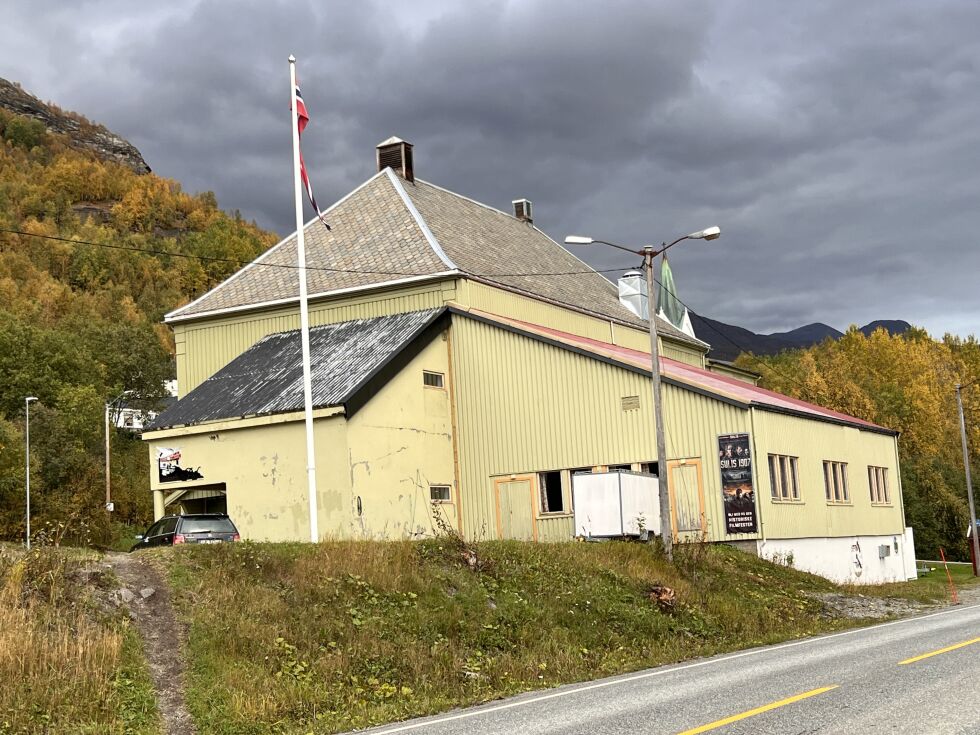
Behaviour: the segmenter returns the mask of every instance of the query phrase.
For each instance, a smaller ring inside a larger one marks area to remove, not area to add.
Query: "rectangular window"
[[[798,458],[790,456],[770,454],[768,460],[770,475],[771,496],[774,501],[786,502],[801,501],[798,476]]]
[[[610,472],[621,471],[631,471],[631,464],[621,464],[619,465],[609,465],[606,470]]]
[[[433,502],[444,502],[446,503],[451,502],[451,488],[447,485],[434,485],[430,487],[430,500]]]
[[[824,461],[825,496],[828,503],[846,504],[850,502],[846,463],[831,461]]]
[[[562,487],[560,471],[552,471],[539,474],[539,484],[541,507],[541,513],[561,513],[566,512]]]
[[[423,371],[423,382],[426,387],[440,388],[444,388],[444,375],[441,373],[429,371]]]
[[[869,466],[868,469],[870,496],[872,504],[886,505],[891,503],[888,485],[887,468],[873,466]]]

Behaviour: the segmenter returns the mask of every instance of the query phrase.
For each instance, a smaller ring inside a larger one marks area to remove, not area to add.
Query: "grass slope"
[[[151,684],[138,636],[122,613],[98,601],[98,589],[85,569],[99,558],[95,552],[41,546],[28,552],[12,547],[0,547],[0,735],[67,732],[97,735],[147,735],[160,732]]]
[[[171,549],[157,557],[169,566],[178,613],[188,625],[188,701],[199,731],[222,735],[260,733],[328,733],[431,713],[517,693],[837,629],[856,623],[826,617],[810,594],[837,590],[831,583],[721,546],[680,546],[672,566],[650,546],[624,543],[554,545],[488,541],[471,550],[448,538],[418,542],[334,542],[317,545],[248,543]],[[649,597],[650,588],[658,583],[676,589],[677,609],[665,613]],[[476,550],[479,561],[467,564],[466,552]]]

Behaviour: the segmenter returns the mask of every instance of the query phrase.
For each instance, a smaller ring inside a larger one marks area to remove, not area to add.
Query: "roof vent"
[[[412,151],[413,145],[397,137],[391,137],[376,146],[378,172],[390,167],[398,174],[408,181],[414,182],[413,159]]]
[[[513,200],[514,214],[516,218],[529,224],[533,224],[532,207],[532,202],[527,199],[522,198],[522,199]]]
[[[621,303],[634,314],[644,320],[649,318],[648,304],[647,285],[644,275],[637,270],[626,271],[618,281],[619,297]]]

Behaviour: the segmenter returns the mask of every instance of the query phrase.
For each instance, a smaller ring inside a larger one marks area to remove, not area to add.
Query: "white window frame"
[[[803,501],[799,486],[798,457],[790,455],[768,454],[768,467],[770,475],[771,502],[788,503],[799,503]]]
[[[429,485],[430,497],[430,502],[433,503],[450,504],[453,502],[452,493],[452,485],[437,485]],[[434,497],[434,491],[438,489],[439,490],[445,489],[447,497],[446,498],[438,497],[440,498]]]
[[[879,505],[884,506],[891,505],[891,500],[888,483],[888,468],[884,467],[868,465],[868,471],[870,496],[872,505]]]
[[[429,370],[423,370],[423,387],[438,390],[445,390],[445,374],[440,372]],[[438,379],[438,385],[433,385],[426,382],[430,375]]]
[[[823,469],[825,488],[825,499],[828,504],[839,505],[851,505],[847,472],[847,463],[833,460],[823,460]]]

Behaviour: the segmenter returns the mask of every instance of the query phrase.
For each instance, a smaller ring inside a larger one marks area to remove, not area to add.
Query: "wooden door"
[[[682,541],[695,539],[706,532],[707,528],[705,512],[701,465],[700,459],[686,459],[668,462],[670,504],[671,502],[671,520],[673,532],[676,539]]]
[[[537,541],[537,535],[535,505],[535,474],[500,478],[494,481],[497,517],[498,538]]]

